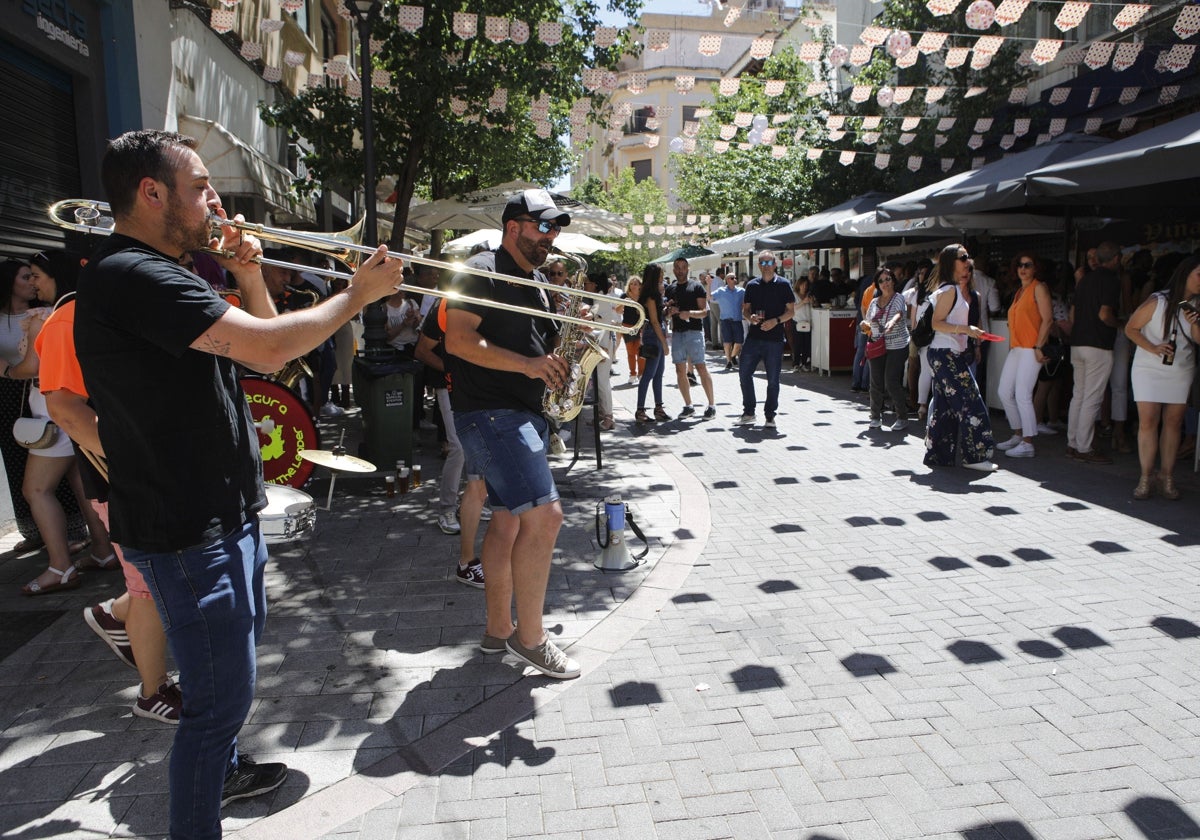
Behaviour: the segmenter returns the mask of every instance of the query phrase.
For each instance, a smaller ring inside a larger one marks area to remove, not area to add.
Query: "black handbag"
[[[656,344],[649,344],[643,343],[639,349],[638,354],[641,358],[648,359],[653,359],[658,357],[661,353],[661,347]]]

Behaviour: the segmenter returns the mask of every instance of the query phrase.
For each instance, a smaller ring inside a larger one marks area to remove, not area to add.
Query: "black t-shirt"
[[[266,507],[258,437],[232,360],[188,347],[230,308],[205,282],[177,264],[175,260],[128,236],[112,235],[99,247],[79,277],[74,338],[85,383],[99,418],[98,432],[110,465],[110,531],[114,541],[142,551],[169,552],[209,544],[244,524],[254,512]]]
[[[664,297],[669,301],[673,302],[679,311],[691,311],[706,308],[707,304],[701,306],[701,301],[706,301],[707,293],[703,286],[696,281],[688,280],[686,285],[674,284],[667,288]],[[699,331],[703,329],[704,319],[695,317],[684,320],[677,315],[671,315],[672,331]]]
[[[449,388],[449,378],[447,364],[447,355],[444,342],[445,334],[442,324],[443,314],[446,303],[444,298],[430,308],[423,319],[419,329],[420,333],[434,341],[435,345],[432,352],[442,361],[444,371],[440,372],[427,367],[430,384],[436,388]]]
[[[794,303],[795,297],[789,283],[777,275],[773,281],[768,283],[759,276],[748,282],[745,288],[744,305],[748,305],[752,314],[760,310],[764,312],[764,320],[780,317],[786,312],[787,305]],[[759,325],[751,323],[746,340],[783,341],[786,335],[785,329],[781,323],[768,330],[762,330]]]
[[[541,414],[545,385],[542,380],[530,378],[521,373],[497,370],[479,366],[451,354],[447,358],[452,409],[459,412],[494,409],[511,409]],[[448,301],[449,308],[465,310],[482,318],[477,330],[490,344],[530,357],[542,356],[552,352],[558,332],[557,322],[547,318],[482,306],[466,300],[458,299]],[[547,312],[553,311],[543,291],[534,287],[461,272],[453,278],[452,288],[467,297],[492,300]],[[526,274],[502,246],[495,252],[483,252],[467,260],[467,265],[509,275],[548,282],[538,270]]]
[[[1086,346],[1109,350],[1113,350],[1117,329],[1102,322],[1099,317],[1100,308],[1106,305],[1110,307],[1114,316],[1118,314],[1120,307],[1120,284],[1118,275],[1109,269],[1098,268],[1085,275],[1075,287],[1073,298],[1075,314],[1071,332],[1071,344],[1075,346]]]
[[[831,302],[835,296],[832,282],[827,278],[819,278],[811,284],[811,289],[814,299],[817,303],[822,305]]]

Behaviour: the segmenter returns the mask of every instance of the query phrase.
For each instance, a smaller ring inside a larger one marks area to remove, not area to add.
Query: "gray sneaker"
[[[573,679],[580,676],[581,670],[579,663],[565,654],[548,638],[544,643],[533,649],[523,648],[515,634],[506,641],[507,651],[529,666],[552,678],[559,679]]]
[[[506,644],[508,639],[490,635],[485,632],[479,646],[480,651],[486,654],[495,654],[508,652]],[[516,626],[514,622],[514,634]]]

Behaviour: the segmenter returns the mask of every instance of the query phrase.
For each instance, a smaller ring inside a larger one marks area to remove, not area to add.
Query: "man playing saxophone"
[[[569,366],[555,351],[559,329],[551,318],[481,306],[471,301],[488,299],[549,313],[554,311],[542,289],[464,273],[454,278],[454,287],[464,298],[449,301],[446,335],[451,402],[457,432],[465,453],[468,472],[484,476],[494,514],[481,548],[488,622],[479,648],[485,653],[509,653],[545,675],[562,680],[580,676],[580,665],[561,651],[544,633],[542,616],[553,551],[563,517],[559,496],[547,461],[548,425],[541,408],[546,388],[558,389],[568,384]],[[509,199],[502,216],[503,236],[499,249],[474,256],[467,265],[519,277],[546,280],[536,268],[544,263],[559,231],[571,221],[545,190],[527,190]],[[517,622],[511,621],[514,600]]]

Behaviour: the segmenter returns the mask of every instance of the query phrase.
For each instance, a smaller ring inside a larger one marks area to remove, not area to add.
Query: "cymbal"
[[[337,470],[365,473],[375,472],[377,468],[374,464],[359,458],[326,450],[304,450],[299,453],[301,458],[315,464]]]

